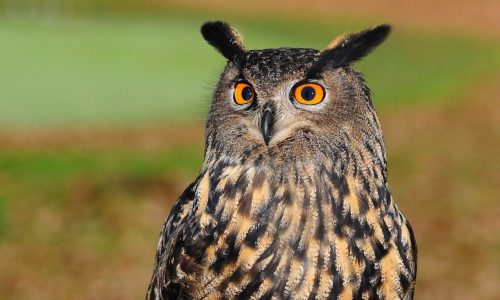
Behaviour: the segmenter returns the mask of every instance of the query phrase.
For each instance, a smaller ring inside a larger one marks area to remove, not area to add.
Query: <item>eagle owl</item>
[[[237,31],[224,22],[207,22],[201,28],[202,36],[228,60],[214,93],[206,125],[206,140],[204,161],[198,177],[187,187],[174,206],[161,231],[154,270],[146,299],[412,299],[416,275],[416,245],[411,227],[394,202],[387,184],[386,157],[381,127],[370,98],[370,91],[359,72],[350,67],[386,39],[391,27],[382,25],[336,38],[324,51],[302,48],[289,48],[246,50]]]

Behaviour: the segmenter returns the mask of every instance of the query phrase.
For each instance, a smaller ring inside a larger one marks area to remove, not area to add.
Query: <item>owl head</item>
[[[247,157],[252,154],[275,153],[286,159],[312,159],[318,155],[338,151],[353,151],[365,149],[368,143],[373,151],[383,152],[382,135],[379,122],[370,99],[370,92],[360,73],[354,70],[351,65],[362,58],[385,40],[390,31],[389,25],[381,25],[360,32],[344,35],[335,39],[323,50],[303,48],[286,48],[255,50],[245,49],[241,36],[234,28],[223,22],[209,22],[202,25],[201,32],[206,41],[214,47],[228,60],[215,90],[207,121],[206,136],[206,156],[212,153],[221,153],[234,157]]]

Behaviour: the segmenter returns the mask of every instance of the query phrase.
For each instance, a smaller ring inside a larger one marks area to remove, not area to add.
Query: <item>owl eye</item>
[[[324,88],[320,85],[315,83],[303,83],[296,86],[293,91],[293,96],[296,101],[302,104],[309,105],[314,105],[319,103],[323,101],[325,94]]]
[[[239,82],[235,85],[233,98],[236,104],[241,105],[247,104],[254,100],[255,96],[255,93],[253,87],[247,83],[241,82]]]

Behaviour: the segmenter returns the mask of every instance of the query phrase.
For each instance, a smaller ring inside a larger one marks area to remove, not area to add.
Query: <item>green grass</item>
[[[88,209],[99,209],[103,202],[109,201],[110,205],[121,205],[116,202],[123,198],[133,202],[143,198],[156,188],[164,189],[166,182],[177,182],[178,178],[194,178],[201,165],[203,157],[202,148],[196,149],[178,147],[169,150],[141,151],[134,150],[90,151],[71,150],[51,151],[22,151],[0,150],[0,184],[3,188],[0,192],[0,238],[17,239],[25,234],[17,235],[19,231],[25,230],[30,232],[35,229],[25,228],[32,220],[24,218],[35,214],[41,208],[62,211],[71,210],[75,202],[83,201],[82,205]],[[181,186],[160,193],[176,194],[162,201],[174,201]],[[99,211],[94,211],[90,213],[99,215]],[[186,184],[181,179],[182,185]]]
[[[0,176],[3,181],[12,183],[18,186],[37,187],[48,190],[58,190],[69,181],[80,178],[87,178],[93,181],[111,185],[118,183],[135,182],[147,183],[159,178],[163,178],[169,174],[185,174],[193,176],[200,167],[203,159],[202,149],[183,148],[150,152],[126,150],[98,151],[82,151],[78,150],[64,151],[25,151],[21,152],[0,150]]]
[[[136,17],[130,18],[114,18],[60,19],[46,20],[22,18],[3,18],[0,22],[0,126],[32,127],[98,125],[127,125],[148,122],[167,122],[173,119],[203,119],[213,87],[225,61],[204,42],[199,33],[199,26],[207,17],[195,16],[176,16],[172,14],[157,18]],[[431,102],[449,98],[497,70],[500,65],[499,44],[478,39],[447,34],[400,31],[396,29],[389,41],[359,64],[374,92],[377,106],[405,105],[409,103]],[[365,26],[358,23],[320,23],[309,20],[298,26],[295,21],[283,18],[278,20],[241,20],[233,22],[245,35],[248,48],[264,48],[286,46],[322,48],[337,34]]]
[[[94,173],[97,169],[105,176],[112,172],[116,173],[133,175],[139,178],[150,175],[155,176],[160,173],[169,172],[173,173],[180,172],[188,172],[201,167],[202,149],[191,149],[178,148],[162,152],[144,153],[136,151],[123,151],[117,150],[101,152],[69,151],[62,150],[57,152],[41,151],[17,152],[4,150],[0,151],[0,171],[7,173],[15,179],[25,180],[29,175],[35,178],[42,178],[46,180],[65,178],[82,173]]]
[[[0,253],[4,259],[0,263],[0,290],[5,299],[15,299],[18,293],[26,295],[26,290],[10,283],[29,278],[30,285],[37,286],[47,279],[62,282],[70,278],[82,280],[88,276],[95,276],[96,270],[109,270],[108,277],[115,277],[113,273],[126,274],[132,265],[146,266],[132,269],[140,274],[132,284],[134,292],[142,294],[147,285],[147,278],[154,253],[155,241],[162,220],[168,212],[169,207],[191,180],[194,179],[203,159],[202,147],[190,148],[179,146],[170,149],[143,150],[121,147],[108,150],[87,150],[76,148],[65,150],[37,150],[27,149],[20,151],[8,149],[0,149],[0,244]],[[40,297],[46,299],[58,298],[60,290],[48,291],[37,287],[50,295]],[[63,294],[74,294],[70,285],[62,283]],[[75,276],[68,274],[75,270]]]

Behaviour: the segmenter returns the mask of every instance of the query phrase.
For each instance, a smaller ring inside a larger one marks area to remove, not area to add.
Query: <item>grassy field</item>
[[[203,140],[202,124],[212,87],[224,62],[201,38],[198,27],[207,18],[196,14],[168,14],[153,17],[31,18],[0,18],[0,263],[0,299],[143,299],[152,267],[159,229],[173,202],[197,172],[202,160]],[[411,221],[417,236],[420,252],[416,299],[498,299],[500,274],[499,204],[498,151],[500,147],[499,98],[500,41],[472,35],[461,35],[456,32],[421,31],[397,27],[392,37],[357,67],[365,73],[381,117],[388,149],[389,179],[396,201]],[[278,20],[228,17],[243,32],[249,48],[288,46],[322,48],[337,34],[366,26],[364,21],[309,22],[298,27],[292,18]]]
[[[214,83],[223,65],[223,59],[201,39],[199,28],[206,17],[182,17],[168,15],[151,19],[139,18],[56,19],[52,20],[5,18],[0,21],[0,83],[0,126],[41,127],[68,125],[116,125],[163,122],[173,119],[203,118]],[[449,34],[427,34],[396,28],[392,38],[370,57],[359,64],[375,94],[375,100],[380,107],[440,101],[460,92],[470,81],[496,71],[500,65],[498,54],[500,43]],[[288,46],[322,48],[338,34],[362,28],[367,25],[354,22],[350,24],[308,22],[306,26],[298,26],[289,20],[273,21],[263,19],[258,22],[246,21],[235,22],[244,34],[249,48],[258,48]]]

